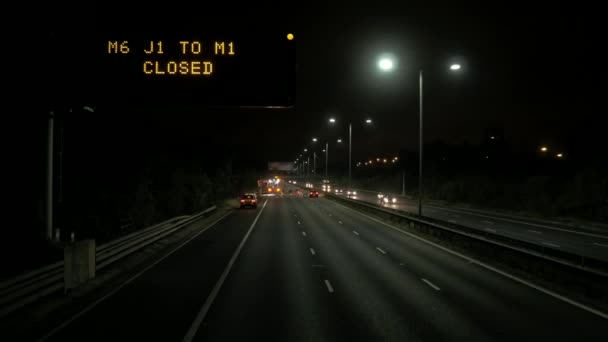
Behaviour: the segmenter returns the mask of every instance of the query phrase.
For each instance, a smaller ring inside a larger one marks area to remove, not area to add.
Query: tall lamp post
[[[419,131],[419,193],[418,214],[422,215],[423,180],[423,70],[419,69]],[[383,57],[378,61],[378,65],[379,69],[385,72],[389,72],[394,70],[394,63],[392,59],[388,57]],[[449,69],[452,71],[458,71],[463,67],[459,64],[455,63],[450,65]]]

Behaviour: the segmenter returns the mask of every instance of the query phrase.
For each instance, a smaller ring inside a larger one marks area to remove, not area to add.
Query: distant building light
[[[559,153],[555,156],[558,158],[562,158],[563,156],[563,154],[561,153]]]
[[[495,139],[495,136],[491,136],[490,139],[493,140]]]
[[[486,159],[489,159],[489,156],[486,156]]]
[[[548,149],[546,146],[542,146],[540,149],[540,151],[545,152],[549,151],[548,150]]]

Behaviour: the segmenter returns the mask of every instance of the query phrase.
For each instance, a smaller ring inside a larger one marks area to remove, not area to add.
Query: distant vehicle
[[[343,193],[343,189],[335,189],[335,193],[338,195],[342,195]]]
[[[387,195],[380,193],[379,192],[377,196],[381,205],[386,205],[395,204],[397,203],[397,199],[395,196]]]
[[[257,197],[255,194],[247,193],[248,194],[243,194],[243,196],[241,196],[240,203],[240,208],[242,209],[248,207],[257,208]]]
[[[347,190],[347,194],[346,192],[348,198],[351,198],[356,199],[357,197],[357,192],[354,190]]]
[[[309,198],[318,198],[319,196],[319,192],[315,190],[311,190],[309,193]]]
[[[280,178],[276,176],[274,177],[276,178],[268,179],[264,179],[258,180],[258,183],[259,193],[264,194],[280,194],[282,191],[282,182]]]
[[[326,192],[331,192],[331,186],[328,184],[323,184],[322,186],[322,190]]]
[[[323,179],[322,182],[324,184],[328,184],[331,182],[327,179]]]

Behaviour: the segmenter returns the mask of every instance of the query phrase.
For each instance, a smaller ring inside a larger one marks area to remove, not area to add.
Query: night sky
[[[85,103],[74,98],[73,106],[92,105],[98,110],[92,115],[80,111],[66,118],[66,132],[71,131],[71,144],[66,143],[66,157],[89,154],[103,156],[103,163],[120,165],[133,157],[153,158],[160,148],[179,152],[175,158],[203,158],[207,155],[230,153],[236,160],[264,165],[268,161],[293,160],[302,148],[309,146],[311,137],[347,137],[346,125],[328,126],[327,119],[334,115],[342,124],[348,121],[359,122],[368,115],[374,119],[373,127],[354,126],[354,160],[377,155],[392,155],[403,149],[415,151],[418,146],[418,110],[417,71],[422,68],[425,74],[425,141],[442,140],[452,143],[480,143],[489,128],[503,129],[507,142],[523,150],[536,148],[542,144],[554,144],[571,155],[589,153],[593,158],[604,145],[602,118],[605,108],[599,103],[603,96],[603,36],[599,11],[573,9],[556,5],[534,8],[530,6],[509,8],[407,7],[400,2],[387,3],[373,2],[372,7],[335,5],[287,10],[290,15],[271,14],[281,8],[261,8],[262,16],[250,12],[248,20],[234,16],[226,20],[233,30],[250,30],[256,24],[269,26],[278,21],[292,25],[297,46],[296,105],[293,109],[222,109],[192,106],[157,105],[156,100],[124,104]],[[31,187],[37,189],[44,184],[44,171],[46,113],[53,101],[48,99],[49,90],[61,81],[61,77],[53,78],[33,67],[18,75],[11,88],[15,96],[24,96],[32,105],[17,107],[24,124],[13,139],[16,165],[21,165],[22,177],[35,181]],[[66,22],[58,19],[50,26],[63,30],[101,33],[121,30],[119,22],[84,17]],[[151,21],[130,16],[129,26],[156,31],[190,29],[210,17],[199,16],[195,21],[179,18]],[[376,67],[377,58],[384,53],[392,53],[398,61],[395,73],[381,74]],[[447,67],[455,56],[463,66],[462,72],[452,75]],[[29,54],[33,61],[46,58],[38,52]],[[346,149],[341,147],[339,155],[345,159]]]

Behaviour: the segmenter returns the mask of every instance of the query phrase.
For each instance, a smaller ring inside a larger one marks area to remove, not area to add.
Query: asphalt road
[[[608,336],[608,316],[602,317],[487,269],[476,263],[424,242],[323,198],[313,199],[285,195],[271,198],[257,209],[237,210],[127,285],[48,337],[51,341],[70,341],[75,340],[104,341],[127,338],[166,341],[347,341],[351,340],[428,341],[508,341],[531,340],[564,341],[599,341]]]
[[[533,219],[512,216],[467,209],[455,209],[430,205],[423,205],[423,215],[432,218],[489,232],[495,234],[530,242],[550,248],[568,251],[582,255],[608,261],[608,233],[588,228],[574,227],[554,222],[545,222]],[[400,210],[410,213],[418,214],[418,202],[408,201],[399,196],[397,204],[386,205],[386,207]],[[358,190],[356,200],[377,204],[379,203],[376,192]]]

